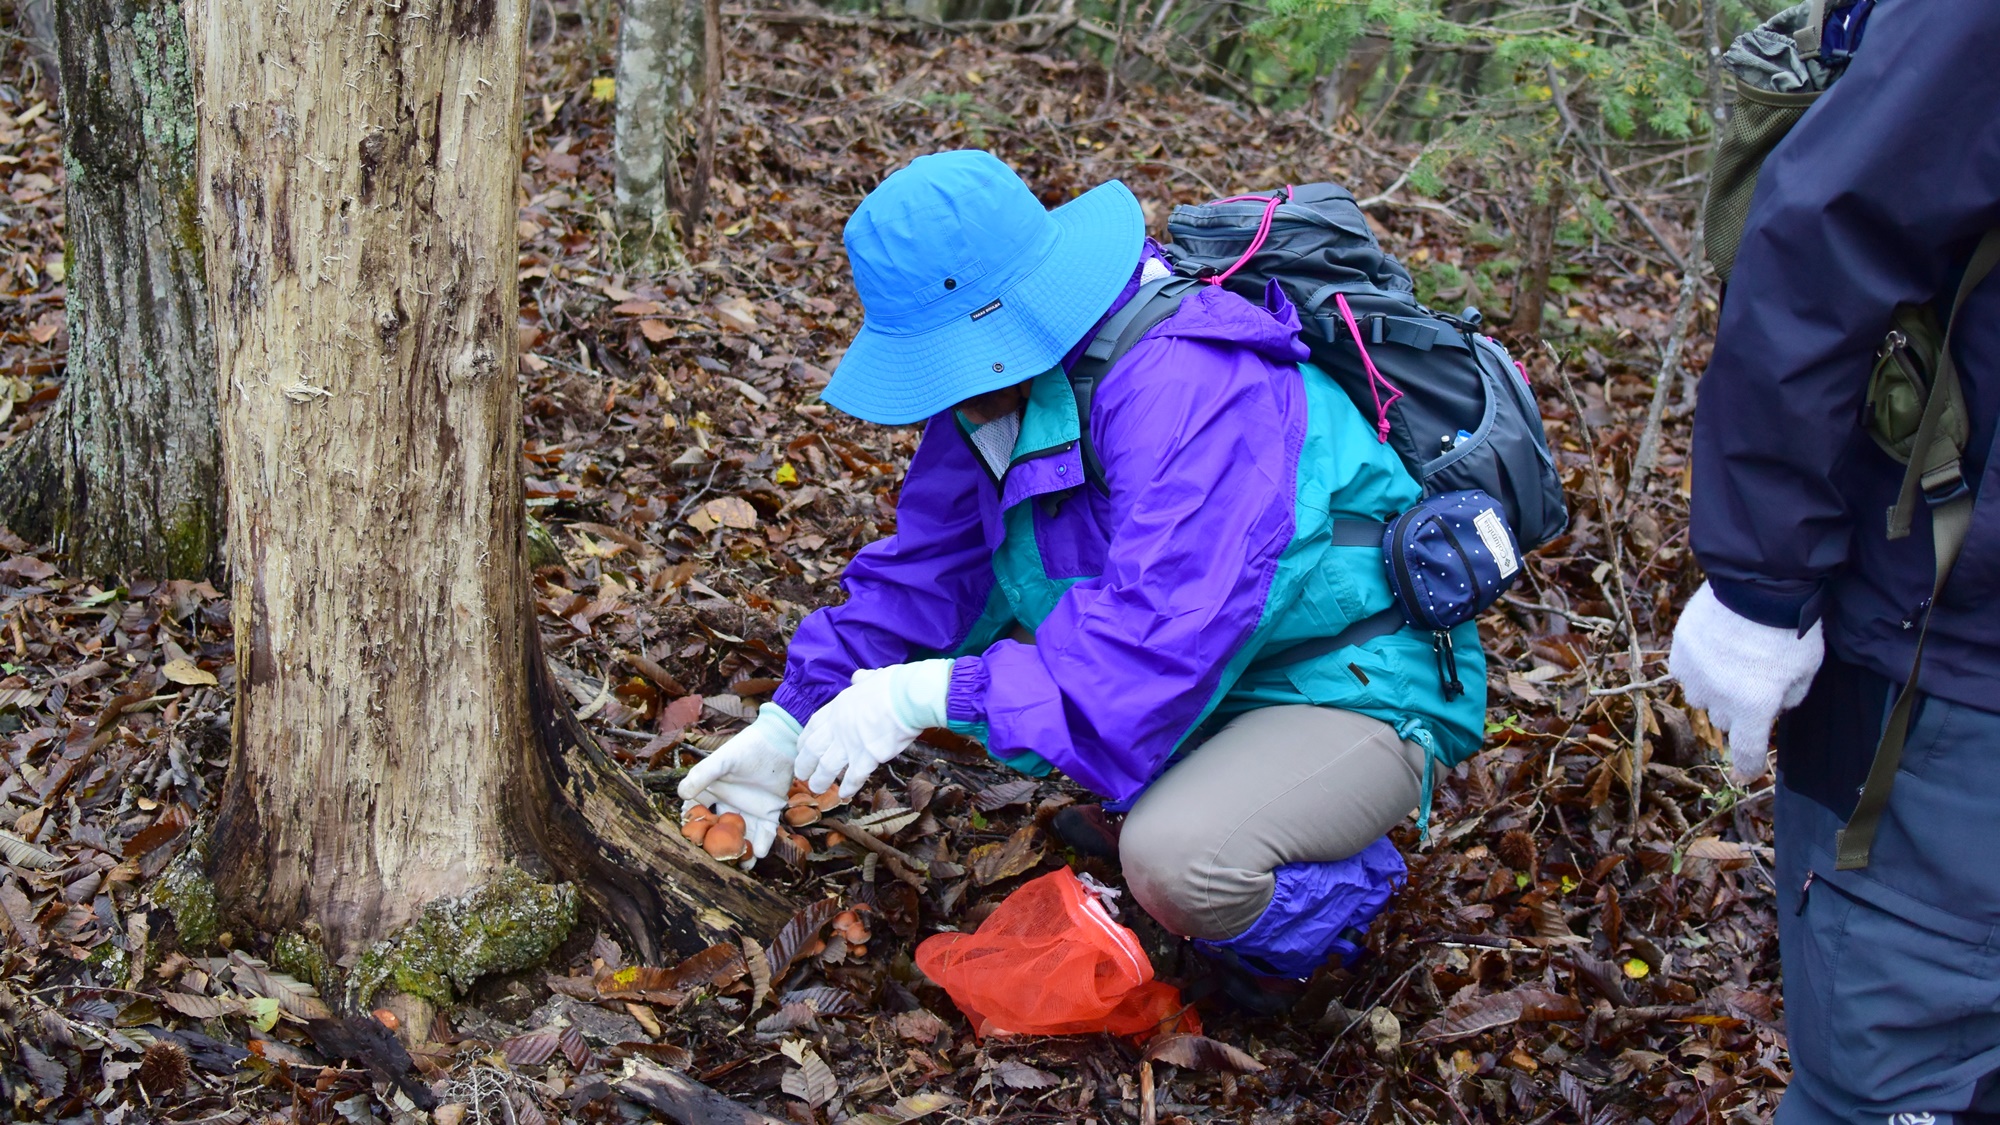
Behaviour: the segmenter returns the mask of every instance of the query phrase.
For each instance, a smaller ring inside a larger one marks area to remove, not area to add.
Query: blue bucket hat
[[[1108,310],[1136,267],[1144,242],[1144,213],[1128,188],[1112,180],[1051,211],[1046,210],[1014,171],[987,151],[968,150],[924,156],[892,174],[867,196],[845,226],[844,239],[865,321],[821,396],[828,404],[869,422],[898,425],[920,421],[970,397],[1024,381],[1054,366]]]

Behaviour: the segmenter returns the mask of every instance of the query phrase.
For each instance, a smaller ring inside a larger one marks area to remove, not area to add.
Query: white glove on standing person
[[[690,769],[677,788],[686,809],[699,802],[720,813],[735,812],[745,820],[745,837],[752,846],[752,863],[769,853],[786,806],[801,727],[791,715],[773,703],[765,703],[752,724]]]
[[[824,792],[838,779],[841,798],[850,800],[862,789],[873,769],[906,751],[924,728],[945,725],[951,672],[954,660],[942,658],[855,672],[850,685],[812,716],[799,740],[794,775],[805,781],[814,792]]]
[[[1669,659],[1669,674],[1681,683],[1688,704],[1705,709],[1714,725],[1729,735],[1734,779],[1746,785],[1765,773],[1772,730],[1778,715],[1802,703],[1824,656],[1823,630],[1817,621],[1801,637],[1795,630],[1764,625],[1747,619],[1723,605],[1705,582],[1685,608],[1675,628]]]

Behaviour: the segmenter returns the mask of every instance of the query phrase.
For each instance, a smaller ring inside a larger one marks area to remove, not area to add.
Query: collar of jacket
[[[1003,511],[1029,498],[1079,487],[1085,482],[1079,441],[1080,425],[1076,401],[1065,371],[1058,365],[1032,379],[1020,429],[1005,477],[998,481]],[[954,409],[951,419],[970,446],[971,440],[966,420]],[[986,463],[974,450],[974,456],[983,469]]]

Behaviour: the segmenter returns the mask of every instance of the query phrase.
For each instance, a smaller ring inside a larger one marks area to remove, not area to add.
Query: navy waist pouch
[[[1488,493],[1477,489],[1444,493],[1426,499],[1391,521],[1384,532],[1383,547],[1391,589],[1409,622],[1433,631],[1440,676],[1448,700],[1462,693],[1449,630],[1479,614],[1515,582],[1520,572],[1520,551],[1499,502]]]

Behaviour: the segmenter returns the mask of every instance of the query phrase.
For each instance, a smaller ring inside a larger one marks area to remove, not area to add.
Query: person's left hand
[[[848,800],[858,794],[875,768],[905,752],[924,728],[944,725],[953,660],[935,659],[855,672],[850,685],[813,715],[800,736],[794,774],[816,792],[824,792],[838,780],[840,796]]]

